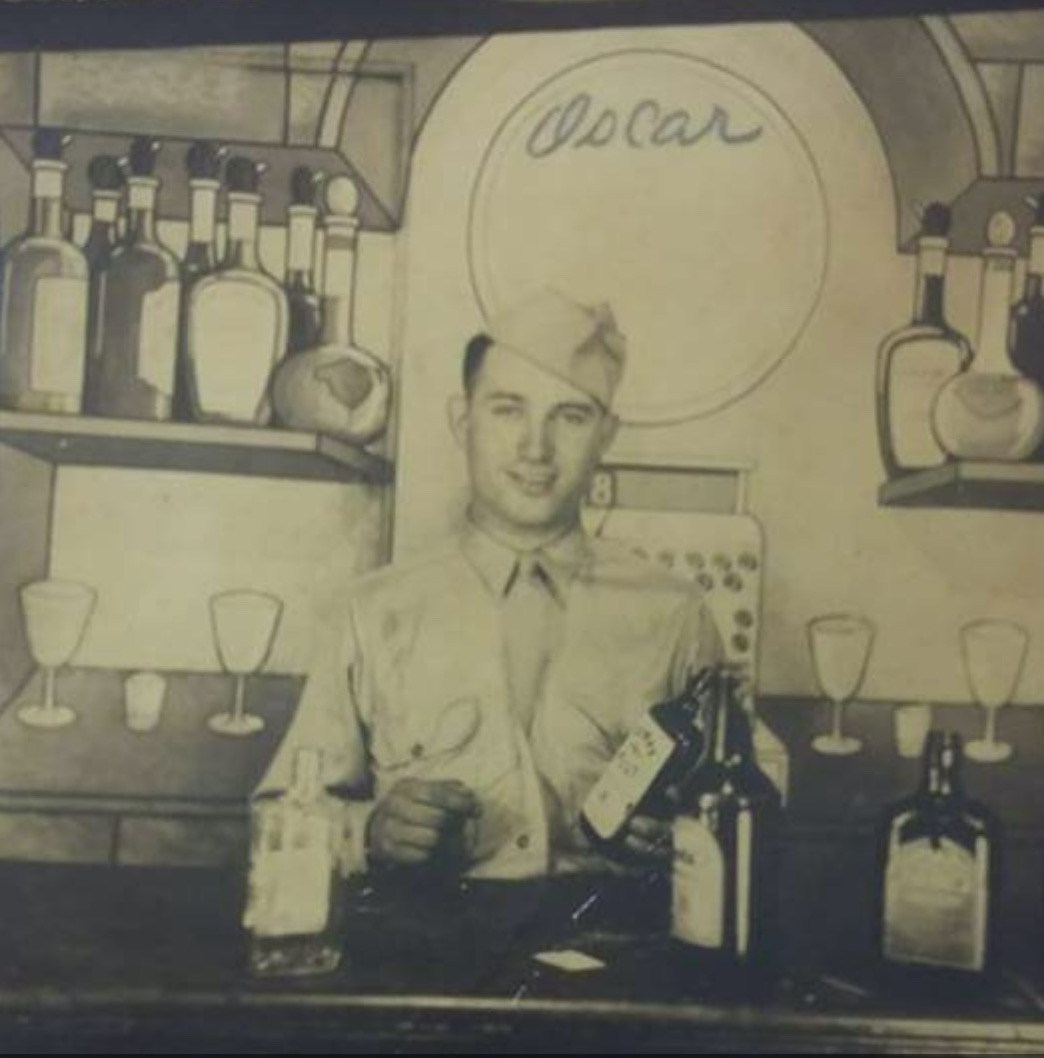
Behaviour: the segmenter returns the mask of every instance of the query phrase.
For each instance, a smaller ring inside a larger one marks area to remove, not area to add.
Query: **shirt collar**
[[[463,528],[461,539],[463,551],[491,593],[499,599],[507,593],[513,582],[520,557],[524,554],[536,557],[547,576],[557,602],[564,603],[572,580],[590,557],[590,543],[582,527],[578,525],[539,548],[521,551],[477,524],[469,514]]]

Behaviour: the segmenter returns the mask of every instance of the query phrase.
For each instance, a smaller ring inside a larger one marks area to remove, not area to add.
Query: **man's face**
[[[566,526],[575,519],[592,474],[615,435],[617,420],[585,393],[519,356],[494,345],[488,350],[469,399],[456,402],[452,412],[453,431],[466,451],[476,512],[508,529],[544,531]]]

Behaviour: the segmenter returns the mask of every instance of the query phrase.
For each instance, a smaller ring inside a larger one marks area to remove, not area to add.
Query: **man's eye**
[[[491,407],[492,414],[497,417],[504,418],[517,418],[521,413],[521,409],[519,405],[511,403],[503,403],[501,404],[493,404]]]
[[[590,421],[590,415],[586,410],[580,409],[563,409],[560,413],[560,417],[568,424],[572,426],[580,426],[584,425]]]

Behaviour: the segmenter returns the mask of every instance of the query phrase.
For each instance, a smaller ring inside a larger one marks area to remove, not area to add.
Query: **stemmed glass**
[[[984,738],[969,741],[965,747],[968,757],[978,762],[993,763],[1007,760],[1013,752],[1012,745],[996,740],[997,711],[1007,705],[1013,696],[1020,678],[1028,647],[1028,634],[1021,625],[1009,621],[982,619],[966,623],[960,630],[960,645],[966,677],[975,701],[986,713]]]
[[[55,694],[56,670],[71,659],[81,643],[96,602],[96,593],[93,588],[77,582],[54,579],[44,579],[24,585],[19,593],[30,652],[44,673],[44,699],[42,703],[31,703],[20,708],[17,715],[21,722],[34,728],[53,729],[64,727],[76,720],[77,714],[70,706],[57,704]]]
[[[235,676],[234,704],[231,711],[215,714],[207,720],[211,731],[230,736],[248,736],[261,731],[265,725],[263,718],[245,711],[245,680],[248,675],[259,670],[267,659],[282,612],[282,602],[277,597],[257,591],[236,590],[217,594],[210,599],[210,610],[216,646],[224,670]]]
[[[857,753],[862,747],[861,739],[843,733],[844,706],[857,692],[863,680],[868,663],[875,632],[873,624],[862,616],[851,614],[832,614],[818,617],[809,622],[808,631],[810,646],[817,677],[822,691],[832,702],[832,724],[830,733],[817,736],[813,741],[813,748],[823,754],[841,756]]]

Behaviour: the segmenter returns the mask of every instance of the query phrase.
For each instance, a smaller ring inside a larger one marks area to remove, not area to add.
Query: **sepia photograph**
[[[0,1050],[4,1053],[1044,1053],[1044,438],[1044,9],[1005,3],[474,0],[442,4],[267,0],[0,0]]]

